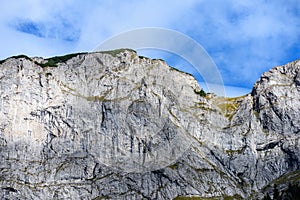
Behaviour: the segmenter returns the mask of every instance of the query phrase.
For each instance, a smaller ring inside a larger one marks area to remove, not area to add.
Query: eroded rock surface
[[[10,58],[0,63],[0,199],[90,199],[99,198],[122,199],[172,199],[179,196],[192,195],[196,196],[240,199],[259,198],[253,195],[280,177],[299,169],[300,149],[299,135],[300,123],[300,61],[296,61],[280,67],[276,67],[265,73],[255,85],[251,94],[237,98],[203,97],[197,94],[200,89],[196,81],[192,76],[175,70],[162,61],[138,57],[134,51],[124,50],[117,54],[111,52],[80,54],[57,64],[57,68],[43,65],[48,61],[41,58]]]

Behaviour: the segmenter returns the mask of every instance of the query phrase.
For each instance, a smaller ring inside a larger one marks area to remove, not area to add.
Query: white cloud
[[[226,3],[220,3],[220,1],[210,1],[198,5],[198,8],[193,10],[191,15],[185,19],[185,33],[192,35],[205,47],[214,59],[218,66],[222,69],[225,82],[229,85],[231,80],[233,84],[244,82],[247,84],[253,84],[263,71],[267,70],[274,65],[283,64],[287,62],[287,58],[293,59],[297,58],[297,52],[290,52],[295,44],[299,44],[300,27],[299,4],[297,1],[261,1],[255,0],[253,1],[226,1]]]
[[[140,1],[136,0],[120,1],[113,0],[109,1],[76,1],[68,0],[64,1],[56,0],[51,1],[41,0],[26,0],[22,1],[7,1],[1,2],[0,19],[1,36],[0,41],[2,45],[0,52],[0,59],[22,53],[30,55],[50,56],[80,51],[88,51],[92,50],[105,39],[121,32],[140,27],[159,27],[173,29],[187,34],[204,46],[217,64],[226,83],[232,85],[241,85],[250,87],[263,71],[267,70],[274,65],[283,64],[289,60],[299,58],[299,53],[295,51],[300,49],[300,5],[298,0],[274,1],[247,0],[243,1],[230,0],[226,1],[213,0],[209,1],[201,1],[193,0],[181,1],[177,0],[157,1],[150,0]],[[23,21],[39,24],[44,32],[41,38],[24,32],[17,31],[16,22]],[[71,37],[74,41],[66,41]]]
[[[141,1],[133,0],[135,1],[110,1],[114,3],[100,4],[96,5],[87,11],[88,13],[85,19],[82,36],[79,46],[88,47],[96,47],[99,43],[108,38],[119,33],[140,27],[153,27],[172,28],[172,23],[180,20],[180,17],[185,15],[186,10],[193,6],[196,1],[194,0],[189,0],[184,2],[177,0],[173,1],[169,0],[165,1],[153,1],[149,0]]]
[[[75,37],[72,33],[68,33],[68,29],[70,29],[70,22],[73,18],[66,18],[69,9],[63,10],[67,4],[56,4],[50,1],[26,0],[24,1],[20,1],[16,3],[12,1],[8,1],[2,2],[0,16],[0,22],[1,34],[0,41],[3,46],[0,51],[0,58],[5,58],[13,55],[22,54],[26,54],[30,56],[50,56],[73,51],[75,45],[67,40]],[[21,29],[25,29],[29,24],[37,26],[41,32],[39,36],[28,33],[31,31],[27,31],[22,32]]]

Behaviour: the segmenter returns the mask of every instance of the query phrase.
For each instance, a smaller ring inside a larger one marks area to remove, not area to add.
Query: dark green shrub
[[[194,91],[197,95],[198,94],[203,97],[206,97],[207,94],[206,93],[202,88],[200,91],[197,91],[195,88]]]
[[[32,61],[32,59],[25,55],[19,55],[10,57],[11,58],[19,59],[20,58],[24,58],[28,60]]]
[[[13,56],[3,60],[0,60],[0,64],[3,64],[7,59],[12,58],[16,59],[23,58],[24,58],[28,60],[32,61],[32,59],[25,55],[16,55],[18,56]]]

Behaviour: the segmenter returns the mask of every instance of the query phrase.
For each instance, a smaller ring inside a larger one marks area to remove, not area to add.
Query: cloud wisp
[[[66,21],[62,19],[57,22],[53,23],[49,22],[35,22],[30,20],[26,20],[22,19],[24,20],[16,20],[13,24],[12,22],[12,27],[16,30],[24,33],[33,35],[41,38],[50,39],[54,39],[66,41],[71,42],[76,42],[79,40],[80,36],[80,30],[74,27]]]

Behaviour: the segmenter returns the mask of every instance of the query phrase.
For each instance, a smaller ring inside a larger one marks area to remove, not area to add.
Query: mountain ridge
[[[253,88],[252,93],[238,98],[217,97],[211,94],[204,97],[196,93],[201,90],[196,80],[191,76],[172,69],[163,61],[139,57],[135,52],[128,50],[119,50],[113,53],[107,52],[83,53],[61,62],[54,59],[53,65],[40,66],[52,59],[18,57],[7,59],[1,63],[0,80],[1,94],[0,111],[0,151],[1,161],[0,194],[1,198],[56,199],[87,199],[100,198],[123,199],[171,199],[190,195],[204,198],[233,199],[263,199],[261,192],[280,177],[299,169],[299,129],[300,121],[299,88],[300,78],[299,71],[300,61],[295,61],[283,66],[273,68],[262,75]]]

